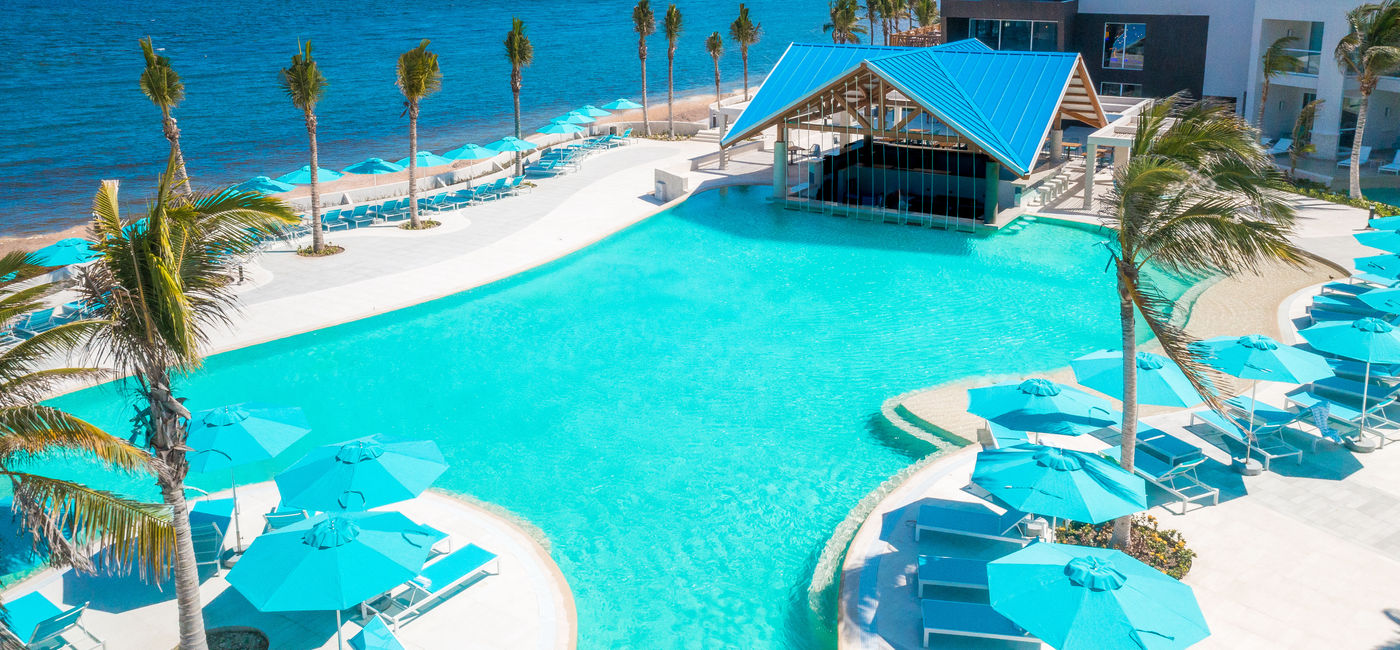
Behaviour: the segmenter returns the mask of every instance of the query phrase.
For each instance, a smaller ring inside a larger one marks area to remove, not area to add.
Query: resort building
[[[1062,163],[1062,132],[1070,124],[1101,128],[1109,124],[1083,60],[1075,53],[993,50],[975,39],[921,48],[792,44],[721,142],[724,148],[768,132],[773,137],[773,195],[791,207],[840,214],[876,215],[885,221],[971,229],[1019,214],[1023,192],[1042,170]]]

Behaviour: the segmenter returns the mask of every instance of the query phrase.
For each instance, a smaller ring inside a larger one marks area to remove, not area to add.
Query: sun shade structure
[[[1394,217],[1385,217],[1372,219],[1367,223],[1371,227],[1380,230],[1395,230],[1400,229],[1400,216]]]
[[[1195,406],[1204,401],[1181,369],[1169,359],[1160,355],[1144,352],[1136,352],[1135,363],[1137,370],[1137,395],[1139,402],[1145,404],[1184,408]],[[1121,400],[1124,396],[1123,375],[1123,351],[1098,351],[1073,360],[1071,364],[1077,380],[1080,384]]]
[[[642,105],[625,98],[619,98],[602,106],[601,108],[615,111],[618,110],[625,110],[638,109],[642,108]]]
[[[388,441],[376,435],[317,448],[275,478],[284,506],[316,511],[360,511],[415,498],[448,468],[438,447],[434,441]]]
[[[1393,279],[1400,275],[1400,255],[1394,254],[1385,254],[1358,258],[1354,258],[1354,265],[1358,272],[1369,273],[1382,277]]]
[[[309,184],[311,181],[311,171],[309,165],[279,177],[276,180],[282,183],[299,184]],[[336,180],[344,176],[339,172],[323,168],[319,168],[315,179],[319,182],[327,182]]]
[[[595,118],[608,116],[611,114],[609,111],[601,109],[591,105],[586,105],[575,111],[587,116]]]
[[[350,174],[371,175],[383,174],[399,172],[405,169],[402,165],[386,161],[379,158],[370,158],[344,168],[343,172]]]
[[[262,194],[273,194],[291,191],[295,189],[295,185],[285,182],[274,180],[266,176],[257,176],[234,187],[234,189],[243,192],[256,192]]]
[[[66,238],[39,249],[32,254],[36,264],[40,266],[64,266],[84,263],[96,258],[99,254],[92,249],[93,242],[80,238]]]
[[[494,158],[501,153],[475,144],[468,143],[458,148],[445,152],[442,157],[450,158],[454,160],[484,160]]]
[[[418,151],[415,157],[417,167],[434,167],[448,165],[454,162],[452,159],[434,154],[429,151]],[[409,163],[409,158],[400,159],[396,164],[405,168]]]
[[[1092,432],[1115,424],[1119,418],[1105,399],[1044,379],[1034,378],[1021,381],[1005,382],[988,386],[969,389],[969,412],[1001,426],[1018,431],[1073,435]]]
[[[1025,444],[1002,449],[985,450],[978,453],[972,481],[1016,510],[1057,518],[1095,524],[1147,510],[1145,482],[1112,462],[1094,454],[1040,445]]]
[[[1211,633],[1190,587],[1117,550],[1037,542],[987,564],[990,604],[994,609],[1053,648],[1064,650],[1172,650],[1188,647],[1208,637]]]
[[[1400,363],[1400,331],[1385,321],[1374,318],[1362,318],[1351,322],[1328,322],[1313,326],[1298,332],[1310,345],[1324,352],[1364,362],[1365,366],[1365,378],[1362,389],[1362,415],[1359,425],[1360,436],[1364,437],[1367,432],[1367,424],[1370,413],[1369,395],[1371,366],[1375,364],[1389,364]],[[1382,435],[1381,442],[1383,447],[1386,439]]]
[[[1388,314],[1400,314],[1400,289],[1389,288],[1387,289],[1373,289],[1360,294],[1357,297],[1362,303],[1378,311]]]
[[[363,626],[360,632],[350,639],[349,646],[353,650],[405,650],[404,646],[400,643],[393,633],[380,616],[374,616]]]
[[[486,145],[485,148],[500,152],[521,152],[533,150],[536,146],[528,141],[511,136],[508,136],[499,140]]]
[[[586,129],[575,124],[560,122],[553,122],[548,125],[537,130],[536,133],[547,134],[575,134],[584,132]]]
[[[588,124],[596,122],[596,120],[581,112],[577,111],[573,111],[557,117],[551,121],[558,123],[581,124]]]

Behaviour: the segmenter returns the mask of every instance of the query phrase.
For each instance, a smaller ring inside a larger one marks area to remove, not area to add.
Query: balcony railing
[[[1285,51],[1299,60],[1302,64],[1302,69],[1296,73],[1305,75],[1316,76],[1319,72],[1322,62],[1322,53],[1319,51],[1299,49],[1287,49]]]

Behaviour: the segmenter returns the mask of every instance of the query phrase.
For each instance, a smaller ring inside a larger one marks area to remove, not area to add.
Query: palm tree
[[[410,220],[409,229],[421,229],[423,225],[419,218],[417,202],[416,168],[417,140],[417,127],[420,101],[440,89],[442,77],[436,54],[428,52],[429,39],[423,39],[418,46],[400,55],[397,66],[397,86],[405,98],[406,111],[409,118],[409,163],[408,167]]]
[[[1290,162],[1289,176],[1296,179],[1296,167],[1299,160],[1308,153],[1315,151],[1316,147],[1311,141],[1312,130],[1317,110],[1325,100],[1321,99],[1315,99],[1303,107],[1296,118],[1292,131],[1292,143],[1288,150]]]
[[[321,226],[321,218],[318,188],[318,158],[316,105],[323,96],[327,83],[311,54],[311,42],[307,41],[300,52],[292,57],[291,65],[279,72],[280,84],[294,105],[303,112],[310,145],[310,167],[312,171],[310,184],[312,245],[313,253],[319,255],[324,251],[324,239]]]
[[[747,7],[741,2],[739,9],[739,15],[730,27],[730,40],[739,45],[743,66],[744,88],[745,101],[749,101],[748,64],[748,48],[760,41],[762,33],[760,25],[751,21]]]
[[[720,115],[720,129],[722,138],[725,119],[722,112],[721,102],[722,98],[721,81],[719,61],[724,51],[724,43],[720,33],[716,30],[705,41],[706,52],[711,56],[713,63],[716,101],[715,106]]]
[[[521,19],[513,17],[512,26],[504,42],[507,58],[511,66],[510,86],[513,94],[514,116],[514,134],[516,138],[521,138],[521,122],[520,93],[522,86],[522,68],[533,64],[533,47],[529,39],[526,35],[524,25]],[[516,176],[523,175],[523,169],[521,153],[516,151]]]
[[[638,47],[638,54],[641,66],[642,90],[641,96],[642,100],[643,132],[646,136],[650,136],[647,90],[647,78],[646,69],[647,47],[646,41],[647,37],[655,33],[655,18],[649,0],[639,0],[633,9],[632,16],[635,30],[639,36]]]
[[[176,155],[178,176],[176,180],[182,192],[189,193],[187,168],[179,145],[180,132],[171,111],[184,99],[184,88],[179,76],[172,68],[169,57],[155,53],[150,36],[139,41],[146,64],[139,78],[139,84],[142,91],[162,112],[164,136],[170,143]]]
[[[937,24],[940,20],[940,16],[937,4],[932,0],[911,0],[911,14],[916,17],[921,27]]]
[[[879,15],[881,4],[881,0],[865,0],[866,3],[864,8],[866,12],[866,17],[869,24],[869,36],[873,45],[876,35],[876,21]]]
[[[663,23],[664,33],[668,43],[668,129],[670,137],[674,138],[674,95],[673,76],[674,60],[678,40],[682,30],[682,15],[675,4],[670,4],[664,16]]]
[[[1115,189],[1102,205],[1104,222],[1117,230],[1109,248],[1117,282],[1123,359],[1132,360],[1136,352],[1135,312],[1140,314],[1168,357],[1178,364],[1211,407],[1221,407],[1213,389],[1213,376],[1183,330],[1168,319],[1173,302],[1162,293],[1144,271],[1149,267],[1176,274],[1214,273],[1225,275],[1257,270],[1262,263],[1271,259],[1300,264],[1301,254],[1289,241],[1295,214],[1292,204],[1270,188],[1280,180],[1271,158],[1257,142],[1253,128],[1225,105],[1206,100],[1187,104],[1180,95],[1153,103],[1143,112],[1131,146],[1131,159],[1113,175]],[[1121,465],[1131,473],[1134,463],[1137,416],[1136,364],[1128,360],[1122,369],[1124,382]],[[1126,516],[1114,522],[1114,546],[1125,548],[1131,539],[1131,521]]]
[[[188,471],[186,422],[190,414],[175,393],[172,377],[193,371],[201,364],[200,350],[216,328],[228,327],[235,304],[235,260],[255,251],[258,237],[275,235],[281,228],[298,222],[293,210],[282,202],[257,193],[229,190],[172,195],[177,159],[173,151],[142,221],[122,217],[117,181],[104,181],[94,199],[92,229],[98,258],[78,278],[79,291],[86,303],[96,305],[99,324],[87,341],[92,350],[109,363],[117,376],[129,377],[143,409],[135,420],[133,439],[151,450],[148,462],[170,514],[175,546],[174,577],[182,650],[207,649],[200,600],[200,586],[184,490]]]
[[[832,34],[833,42],[839,44],[857,44],[861,42],[859,35],[867,32],[861,24],[857,13],[858,7],[856,0],[835,0],[829,7],[830,22],[823,26],[823,30]]]
[[[1260,97],[1256,127],[1262,131],[1265,112],[1271,79],[1285,73],[1302,71],[1305,66],[1300,59],[1289,52],[1291,46],[1299,40],[1296,36],[1284,36],[1274,41],[1265,51],[1261,57],[1263,81]]]
[[[20,525],[31,535],[36,547],[48,548],[48,561],[55,566],[71,566],[82,572],[126,570],[136,565],[143,577],[166,573],[173,564],[174,536],[166,507],[141,503],[117,494],[15,468],[28,461],[31,456],[56,452],[78,454],[96,459],[107,468],[129,473],[149,471],[149,457],[144,451],[76,417],[36,402],[66,380],[102,377],[98,370],[82,368],[47,368],[46,360],[67,353],[89,335],[98,322],[86,319],[44,331],[0,352],[0,475],[9,480]],[[0,286],[0,321],[6,322],[43,306],[41,299],[53,292],[51,284],[13,291],[11,282]],[[13,252],[0,258],[0,277],[27,276],[35,269],[26,253]],[[90,544],[107,549],[92,562]]]
[[[1363,198],[1360,185],[1360,157],[1370,97],[1382,77],[1400,70],[1400,0],[1382,0],[1381,2],[1364,4],[1349,11],[1346,17],[1351,31],[1341,39],[1335,50],[1335,57],[1340,68],[1347,74],[1356,76],[1361,97],[1351,151],[1349,192],[1352,199]]]

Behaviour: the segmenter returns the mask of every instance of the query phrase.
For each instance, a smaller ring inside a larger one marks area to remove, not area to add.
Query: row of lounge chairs
[[[21,315],[0,330],[0,349],[11,347],[40,333],[62,325],[89,317],[95,312],[95,308],[80,301],[74,301],[59,306],[41,309]]]
[[[467,206],[521,193],[529,187],[523,185],[524,176],[516,176],[457,191],[440,193],[433,196],[418,199],[419,211],[441,212],[461,209]],[[364,205],[349,209],[331,210],[322,215],[321,225],[324,231],[346,230],[366,226],[378,222],[389,222],[406,220],[410,215],[410,199],[404,198],[389,201],[379,205]]]
[[[1270,147],[1267,151],[1272,156],[1286,155],[1293,144],[1293,139],[1284,137],[1277,140],[1264,139],[1262,145]],[[1378,166],[1379,173],[1390,173],[1400,175],[1400,149],[1394,153],[1394,158],[1390,163]],[[1373,151],[1373,146],[1363,145],[1360,151],[1360,165],[1364,166],[1370,164]],[[1350,148],[1346,148],[1339,153],[1343,153],[1335,165],[1340,168],[1349,168],[1351,164]]]
[[[626,145],[630,140],[631,128],[621,135],[609,135],[591,138],[575,144],[556,146],[541,154],[540,158],[525,169],[528,174],[538,176],[554,176],[578,169],[582,160],[595,152]]]

